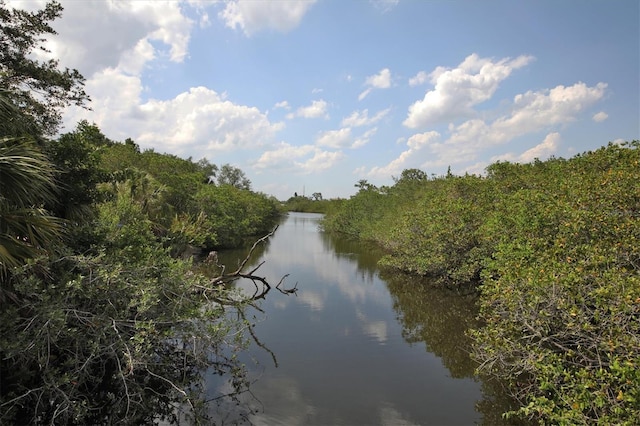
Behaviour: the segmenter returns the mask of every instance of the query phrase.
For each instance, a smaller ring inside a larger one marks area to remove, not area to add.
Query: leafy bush
[[[335,212],[329,212],[324,221],[324,229],[379,243],[389,252],[381,261],[382,265],[436,278],[435,282],[460,290],[478,284],[481,326],[470,332],[475,342],[474,356],[481,365],[477,372],[500,378],[521,406],[508,415],[549,424],[635,424],[640,416],[640,224],[640,141],[612,145],[565,160],[553,158],[528,164],[496,163],[488,167],[487,177],[465,176],[428,179],[410,170],[390,188],[379,189],[365,185]]]
[[[602,423],[634,424],[640,416],[640,235],[640,191],[637,183],[640,178],[638,143],[625,146],[612,145],[570,160],[560,169],[549,168],[548,173],[562,171],[562,175],[539,180],[539,188],[518,190],[502,199],[483,230],[497,241],[496,248],[484,271],[481,292],[481,318],[486,325],[475,331],[476,356],[482,363],[481,372],[497,375],[507,381],[522,407],[511,414],[555,424]]]

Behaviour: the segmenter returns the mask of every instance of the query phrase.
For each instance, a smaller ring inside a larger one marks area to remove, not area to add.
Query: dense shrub
[[[475,331],[476,356],[482,363],[481,372],[497,375],[508,383],[523,407],[513,414],[554,424],[611,423],[634,424],[640,416],[640,279],[640,173],[638,143],[622,147],[614,145],[574,158],[559,168],[551,168],[546,172],[563,174],[540,179],[539,188],[518,190],[504,197],[485,226],[484,232],[496,239],[496,247],[484,270],[481,291],[481,317],[486,325]]]
[[[640,143],[636,141],[619,145],[615,144],[565,160],[553,158],[528,164],[496,163],[488,167],[486,176],[442,177],[429,179],[409,172],[391,188],[364,188],[324,220],[324,229],[378,242],[389,252],[382,260],[382,265],[436,278],[434,282],[459,290],[468,287],[469,282],[479,290],[481,326],[470,332],[475,342],[474,356],[480,364],[478,372],[500,378],[521,406],[508,415],[551,424],[634,424],[640,416],[640,184]]]

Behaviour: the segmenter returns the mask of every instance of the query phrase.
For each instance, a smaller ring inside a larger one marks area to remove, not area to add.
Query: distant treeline
[[[340,205],[343,200],[341,199],[323,199],[321,194],[317,193],[315,197],[310,197],[295,195],[283,203],[284,210],[295,212],[314,213],[322,213],[324,214]]]
[[[498,162],[489,166],[485,177],[471,175],[431,177],[416,169],[405,170],[392,186],[379,188],[360,180],[358,193],[326,215],[323,224],[325,230],[379,243],[388,253],[381,261],[382,266],[434,277],[438,284],[459,291],[479,293],[481,328],[469,331],[474,340],[474,357],[479,363],[478,374],[499,377],[521,407],[505,415],[547,424],[637,424],[640,414],[640,148],[638,140],[621,144],[612,144],[567,160],[557,158],[525,164]]]

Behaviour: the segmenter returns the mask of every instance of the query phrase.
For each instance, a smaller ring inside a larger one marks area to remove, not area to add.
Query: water
[[[252,346],[246,356],[259,364],[251,368],[252,392],[243,398],[252,411],[246,418],[226,407],[215,413],[219,422],[234,423],[246,421],[259,425],[459,425],[492,423],[500,418],[499,409],[487,394],[487,386],[472,376],[475,366],[468,356],[469,342],[464,331],[473,324],[476,308],[472,298],[435,290],[426,283],[407,276],[382,276],[376,265],[380,253],[374,248],[331,237],[317,230],[321,215],[292,213],[281,225],[260,256],[265,262],[258,272],[272,283],[277,283],[284,274],[289,274],[284,285],[290,287],[297,285],[297,295],[285,295],[272,290],[260,305],[264,313],[257,312],[256,336],[276,355],[277,367],[269,353],[256,345]],[[227,254],[226,261],[241,255],[233,252]],[[212,382],[209,388],[215,393],[217,384]]]

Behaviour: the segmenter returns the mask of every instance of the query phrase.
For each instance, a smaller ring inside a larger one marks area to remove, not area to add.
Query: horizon
[[[347,198],[356,192],[355,184],[363,178],[375,186],[391,185],[404,169],[417,168],[432,176],[444,175],[450,166],[452,174],[481,174],[486,166],[497,161],[526,162],[553,157],[569,158],[614,142],[640,140],[640,3],[634,0],[581,2],[525,1],[454,2],[448,1],[265,1],[79,1],[62,0],[63,16],[51,25],[59,33],[46,44],[62,67],[75,68],[86,77],[85,90],[91,97],[90,110],[71,107],[64,111],[62,132],[71,132],[82,118],[97,125],[108,138],[121,142],[130,137],[143,149],[239,167],[251,181],[253,189],[286,201],[296,192],[321,193],[324,198]],[[8,7],[38,9],[47,2],[40,0],[8,0]]]

